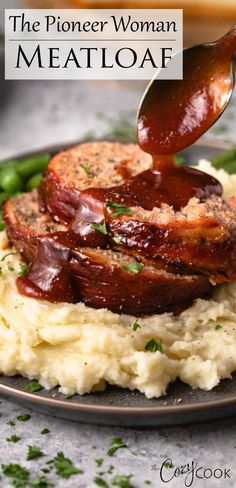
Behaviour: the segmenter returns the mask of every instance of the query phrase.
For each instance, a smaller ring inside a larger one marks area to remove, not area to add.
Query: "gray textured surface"
[[[16,425],[12,427],[6,424],[10,420],[14,420],[23,410],[1,398],[0,411],[0,429],[1,434],[0,451],[0,463],[16,462],[29,468],[32,474],[32,479],[38,476],[45,463],[61,450],[79,466],[84,470],[84,474],[71,477],[67,480],[57,477],[53,471],[48,476],[57,487],[89,488],[95,486],[92,479],[100,471],[106,471],[111,463],[114,467],[114,473],[103,477],[109,482],[115,474],[133,474],[133,485],[138,488],[145,488],[144,480],[150,480],[153,487],[169,486],[172,488],[185,486],[185,475],[174,479],[167,484],[160,482],[159,471],[152,470],[152,466],[158,468],[166,457],[171,457],[175,467],[194,462],[205,468],[230,469],[230,478],[217,480],[213,478],[200,480],[194,477],[192,487],[221,487],[232,488],[236,486],[235,450],[236,438],[236,425],[234,419],[193,426],[144,430],[119,429],[76,424],[31,412],[31,419],[27,422],[16,421]],[[119,111],[136,109],[141,91],[140,84],[110,84],[78,82],[11,82],[6,84],[1,81],[0,98],[0,160],[53,143],[68,142],[82,137],[85,132],[96,129],[96,135],[101,135],[106,124],[97,118],[97,112],[102,112],[109,116],[116,117]],[[235,96],[230,107],[208,137],[213,135],[218,138],[235,142],[236,138]],[[105,454],[113,436],[121,436],[129,448],[118,451],[112,459]],[[44,450],[45,456],[38,460],[26,461],[27,445],[36,444]],[[20,441],[14,444],[5,440],[14,433],[22,437]],[[94,459],[104,457],[104,466],[97,468]],[[0,487],[8,487],[7,477],[0,479]],[[43,436],[39,433],[45,427],[49,428],[51,433]],[[189,477],[186,482],[191,483]]]

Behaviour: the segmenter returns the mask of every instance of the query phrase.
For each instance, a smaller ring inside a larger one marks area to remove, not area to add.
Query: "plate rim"
[[[133,406],[129,407],[125,406],[102,405],[88,404],[73,402],[69,403],[68,400],[63,400],[45,397],[40,395],[40,393],[34,394],[3,384],[0,379],[0,394],[2,393],[16,398],[20,400],[27,400],[38,405],[41,404],[44,406],[62,408],[65,410],[71,410],[95,413],[126,414],[130,415],[149,414],[161,414],[165,413],[165,415],[172,414],[177,410],[179,414],[181,414],[199,410],[207,410],[212,408],[228,407],[233,406],[236,402],[236,394],[234,397],[217,400],[207,400],[202,402],[180,405],[182,404],[147,407],[137,407]]]

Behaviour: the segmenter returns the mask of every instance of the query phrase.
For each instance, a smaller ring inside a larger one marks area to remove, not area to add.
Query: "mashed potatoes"
[[[194,387],[210,390],[218,384],[221,378],[228,378],[236,368],[236,283],[220,286],[215,292],[211,300],[197,300],[194,305],[175,318],[170,314],[154,315],[138,320],[139,327],[133,327],[135,317],[115,314],[105,309],[95,310],[79,303],[75,305],[66,303],[54,304],[21,296],[16,289],[15,280],[20,268],[20,257],[16,254],[5,255],[12,250],[6,249],[6,235],[2,232],[0,246],[0,259],[4,258],[0,263],[0,372],[6,375],[20,374],[31,379],[38,379],[45,388],[52,388],[58,385],[63,393],[85,393],[97,389],[103,389],[107,383],[141,391],[149,398],[164,395],[169,383],[177,378]],[[216,176],[223,183],[226,197],[236,193],[236,175],[230,176],[222,170],[215,171],[207,161],[200,161],[199,168]],[[151,352],[144,347],[152,340],[156,341],[162,351]]]

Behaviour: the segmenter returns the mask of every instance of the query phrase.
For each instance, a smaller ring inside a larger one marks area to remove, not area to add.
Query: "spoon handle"
[[[230,30],[222,37],[215,43],[219,46],[216,47],[221,47],[225,53],[231,56],[233,55],[233,54],[236,50],[236,24],[234,24]]]

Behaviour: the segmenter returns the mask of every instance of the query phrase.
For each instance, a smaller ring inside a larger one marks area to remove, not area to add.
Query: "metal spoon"
[[[234,84],[233,54],[236,49],[236,23],[227,34],[216,42],[194,46],[183,51],[183,80],[161,80],[157,78],[150,82],[144,94],[138,111],[137,130],[138,142],[143,150],[154,155],[173,155],[194,142],[214,124],[229,102],[233,90]]]

